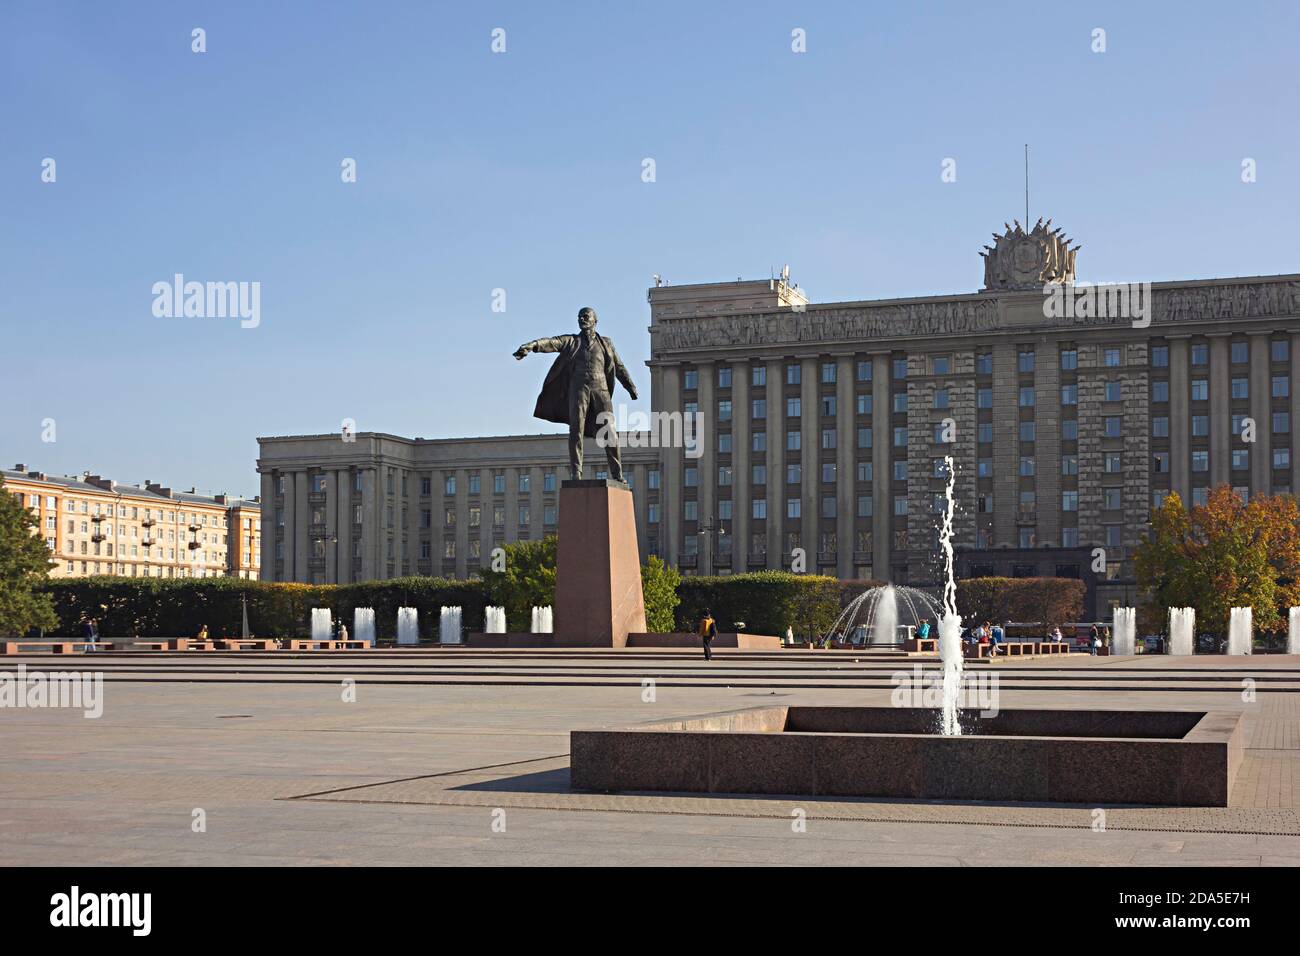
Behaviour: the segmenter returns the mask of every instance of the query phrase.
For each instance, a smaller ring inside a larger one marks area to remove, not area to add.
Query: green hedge
[[[711,609],[720,631],[731,631],[737,622],[742,622],[747,633],[782,636],[790,627],[797,637],[806,638],[811,628],[818,638],[833,624],[841,609],[841,583],[834,577],[796,574],[778,571],[763,571],[727,576],[702,576],[684,577],[676,589],[681,601],[674,614],[678,631],[694,631],[705,608]]]
[[[99,620],[99,633],[104,636],[172,637],[193,635],[206,623],[212,636],[237,635],[241,632],[241,596],[246,597],[250,630],[256,635],[271,637],[304,635],[310,632],[310,615],[312,607],[329,607],[335,618],[352,627],[354,607],[374,607],[376,634],[381,639],[395,638],[397,608],[412,606],[419,610],[419,633],[423,640],[436,640],[441,606],[462,606],[464,626],[469,630],[482,630],[485,599],[482,581],[416,577],[342,585],[322,585],[253,581],[230,578],[190,579],[124,578],[103,576],[49,581],[40,589],[50,594],[60,623],[51,636],[80,636],[83,623],[93,616]]]

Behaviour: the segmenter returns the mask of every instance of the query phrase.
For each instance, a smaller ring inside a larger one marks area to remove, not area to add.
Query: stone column
[[[784,534],[785,480],[784,467],[785,417],[783,392],[784,386],[784,362],[780,359],[772,359],[766,363],[766,449],[767,483],[766,487],[768,568],[788,570],[783,557],[785,550]]]
[[[1210,338],[1210,376],[1209,380],[1210,398],[1210,474],[1212,487],[1231,480],[1230,455],[1232,444],[1240,438],[1231,434],[1230,361],[1230,340],[1226,334],[1219,334]]]
[[[1189,362],[1189,340],[1183,337],[1169,339],[1169,401],[1170,463],[1171,490],[1179,495],[1185,508],[1191,505],[1190,453]]]
[[[1018,346],[1013,342],[998,341],[993,347],[993,472],[994,540],[989,544],[1018,546],[1017,515],[1019,504],[1019,397]],[[1081,396],[1079,409],[1081,441],[1084,429],[1083,420],[1086,409],[1083,396],[1084,384],[1082,373],[1079,378]],[[1081,468],[1085,456],[1080,453]]]
[[[878,353],[872,356],[872,429],[873,561],[873,578],[886,581],[892,580],[892,500],[890,494],[892,443],[890,380],[892,370],[889,353]]]
[[[267,581],[275,580],[274,544],[276,527],[275,520],[275,489],[274,476],[268,472],[260,474],[260,522],[262,530],[261,536],[262,544],[260,558],[259,580]],[[60,527],[64,524],[60,515]],[[270,542],[269,554],[266,542]],[[256,532],[249,532],[256,538]],[[240,534],[244,534],[241,526]],[[158,524],[153,529],[157,530]]]
[[[504,542],[509,543],[518,540],[518,511],[519,499],[518,486],[520,469],[507,466],[504,470],[506,485],[504,502],[506,511],[506,520]],[[596,447],[600,460],[600,467],[605,469],[604,449]],[[594,460],[586,463],[583,469],[594,474]],[[461,491],[458,481],[458,498]]]
[[[351,485],[349,469],[343,468],[335,471],[331,482],[335,517],[335,533],[339,542],[331,547],[337,551],[336,575],[333,579],[336,583],[349,583],[352,579],[352,536]]]
[[[712,533],[701,536],[698,564],[701,575],[714,574],[714,553],[717,548],[719,529],[716,501],[718,420],[715,384],[716,368],[711,362],[698,362],[696,366],[698,377],[698,402],[704,425],[699,445],[700,457],[692,463],[698,468],[698,483],[697,496],[699,521],[698,528],[712,527]]]
[[[733,471],[732,499],[733,503],[733,519],[732,566],[735,573],[744,573],[748,568],[748,556],[750,549],[751,505],[751,461],[750,457],[751,411],[750,389],[752,372],[748,361],[732,363],[733,445],[732,459]]]
[[[855,470],[854,463],[855,419],[854,358],[851,354],[836,357],[836,429],[837,452],[836,456],[837,542],[837,574],[842,579],[852,579],[854,575]]]
[[[308,533],[310,518],[307,490],[307,474],[304,470],[293,472],[292,477],[294,492],[294,550],[295,556],[294,563],[295,573],[294,580],[300,582],[310,582],[308,563],[310,552],[310,541]]]
[[[1290,392],[1289,434],[1291,465],[1290,489],[1293,495],[1300,494],[1300,443],[1296,438],[1300,424],[1300,331],[1291,332],[1289,344]],[[1269,427],[1271,432],[1271,415]]]
[[[1250,414],[1256,424],[1254,444],[1241,446],[1249,449],[1251,495],[1271,493],[1272,448],[1271,435],[1271,388],[1270,333],[1251,333],[1249,340],[1250,372],[1249,378],[1250,400]]]
[[[661,553],[667,563],[677,568],[682,547],[682,475],[684,458],[683,447],[674,439],[662,451],[661,457],[663,472],[661,476],[660,541]],[[661,367],[662,388],[651,396],[654,409],[679,415],[683,415],[682,375],[680,366]],[[687,424],[683,418],[683,437]]]
[[[363,473],[361,498],[363,526],[362,543],[362,580],[376,580],[383,577],[380,565],[381,509],[382,496],[380,492],[380,468],[376,465],[365,469]]]
[[[802,357],[801,362],[801,486],[800,490],[802,519],[800,524],[801,544],[807,556],[808,571],[815,574],[818,570],[819,526],[818,503],[820,447],[819,408],[819,365],[816,357]]]
[[[635,525],[637,536],[638,552],[641,562],[644,563],[648,555],[647,501],[648,497],[648,470],[645,464],[639,463],[629,467],[625,461],[625,472],[632,477]]]
[[[336,471],[329,470],[323,472],[325,479],[325,503],[323,508],[325,520],[325,536],[324,540],[325,556],[325,583],[337,583],[336,545],[332,539],[339,536],[340,527],[338,521]]]

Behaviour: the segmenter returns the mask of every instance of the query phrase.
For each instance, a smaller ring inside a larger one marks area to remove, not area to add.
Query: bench
[[[362,640],[300,639],[289,638],[284,640],[284,648],[291,651],[320,649],[327,650],[368,649],[370,645],[370,641]]]
[[[904,641],[903,646],[904,651],[910,653],[937,653],[939,642],[937,638],[909,638]]]
[[[969,659],[975,659],[984,658],[989,656],[989,649],[991,645],[987,644],[969,643],[963,643],[963,657]]]
[[[238,651],[246,647],[258,650],[268,651],[276,649],[276,641],[269,639],[222,638],[217,640],[218,649]]]
[[[1029,642],[1011,641],[997,645],[999,654],[1003,656],[1027,656],[1035,653],[1035,645]]]
[[[1070,646],[1067,642],[1045,641],[1035,643],[1035,653],[1040,654],[1068,654],[1070,651]]]
[[[48,647],[51,654],[75,654],[75,645],[80,644],[84,646],[88,641],[66,641],[22,640],[0,642],[0,655],[13,655],[26,652],[37,653],[36,648],[41,647]]]

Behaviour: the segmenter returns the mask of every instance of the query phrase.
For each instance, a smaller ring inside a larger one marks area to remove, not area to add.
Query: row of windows
[[[1271,362],[1282,363],[1289,361],[1289,339],[1273,339],[1269,343]],[[1230,342],[1230,362],[1237,365],[1250,364],[1249,343],[1244,341]],[[1113,346],[1101,348],[1102,367],[1121,367],[1123,363],[1123,347]],[[1023,349],[1017,352],[1017,370],[1022,373],[1033,373],[1036,368],[1036,351]],[[1191,365],[1204,366],[1209,365],[1209,345],[1196,342],[1189,347]],[[930,373],[938,376],[951,374],[951,356],[929,356]],[[1078,370],[1078,349],[1066,348],[1059,351],[1060,369],[1065,371]],[[1151,367],[1169,367],[1169,346],[1153,345],[1150,351]],[[820,381],[824,384],[835,384],[838,376],[838,362],[820,363]],[[978,353],[976,357],[976,374],[993,375],[993,353]],[[785,379],[787,385],[802,385],[802,364],[786,364]],[[733,368],[723,364],[716,369],[717,386],[721,389],[731,388]],[[872,382],[872,361],[859,359],[856,363],[856,381]],[[698,390],[699,369],[686,369],[683,374],[683,388],[688,391]],[[751,366],[751,386],[767,385],[767,366]],[[893,379],[905,379],[908,374],[907,359],[893,358],[892,363]]]

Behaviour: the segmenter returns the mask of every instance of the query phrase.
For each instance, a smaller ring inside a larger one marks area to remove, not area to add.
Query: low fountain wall
[[[774,707],[763,707],[613,728],[571,732],[571,786],[579,790],[739,793],[1067,803],[1226,806],[1242,757],[1241,715],[1236,712],[1057,710],[1003,710],[987,719],[965,714],[961,735],[941,735],[939,710],[884,707]]]

